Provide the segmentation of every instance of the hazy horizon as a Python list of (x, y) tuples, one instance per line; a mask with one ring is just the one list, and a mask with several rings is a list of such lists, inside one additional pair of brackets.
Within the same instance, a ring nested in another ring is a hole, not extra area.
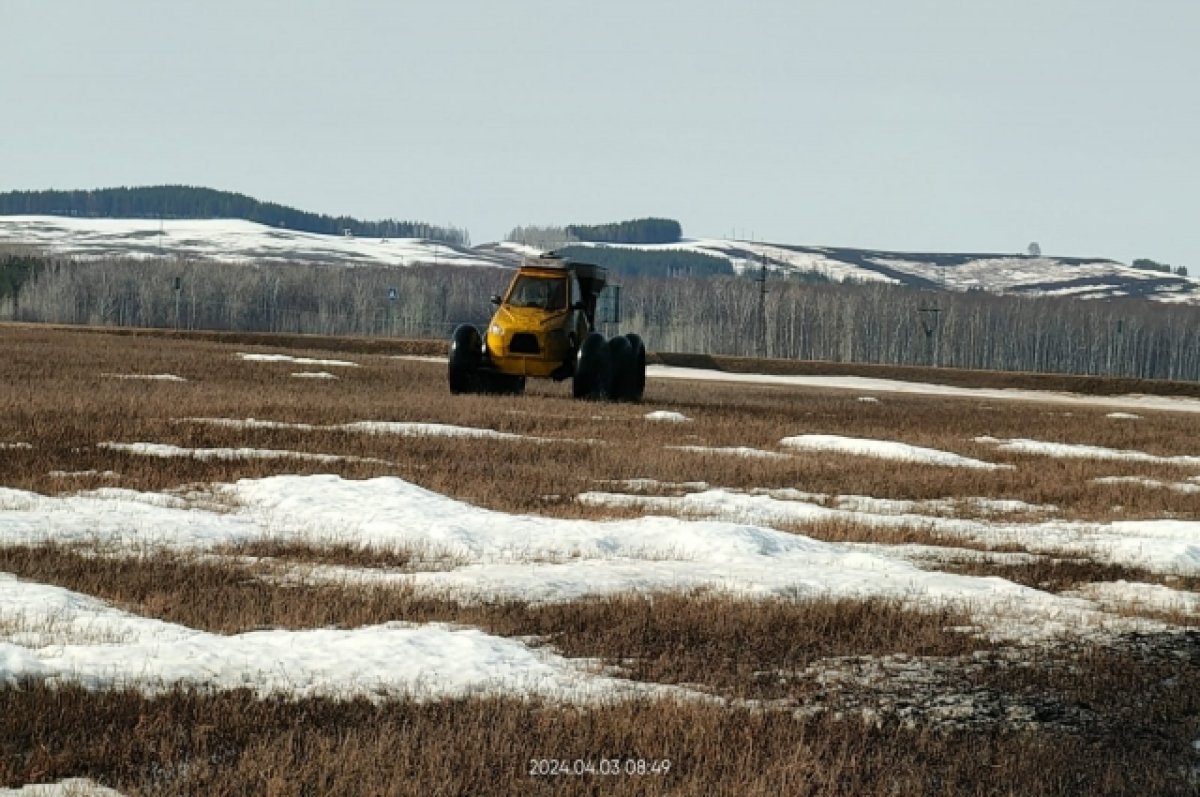
[(1200, 7), (1180, 0), (1143, 4), (1106, 0), (961, 4), (937, 0), (894, 2), (580, 2), (438, 3), (328, 2), (164, 4), (148, 0), (31, 2), (0, 3), (0, 22), (10, 34), (0, 60), (10, 112), (0, 153), (0, 190), (79, 189), (162, 184), (202, 185), (329, 215), (407, 219), (466, 228), (476, 244), (502, 238), (513, 226), (606, 222), (654, 215), (679, 219), (686, 235), (906, 251), (1020, 252), (1036, 240), (1046, 255), (1150, 258), (1200, 272), (1200, 242), (1190, 233), (1193, 185), (1200, 174), (1200, 102), (1189, 84), (1199, 68)]

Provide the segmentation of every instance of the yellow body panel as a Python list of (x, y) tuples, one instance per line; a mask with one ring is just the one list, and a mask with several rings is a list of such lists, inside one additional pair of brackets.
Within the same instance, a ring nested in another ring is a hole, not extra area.
[[(485, 343), (490, 363), (495, 370), (512, 375), (547, 377), (562, 367), (572, 353), (572, 349), (587, 333), (587, 321), (582, 311), (567, 307), (567, 273), (561, 269), (522, 268), (515, 276), (486, 330)], [(520, 280), (531, 277), (561, 285), (563, 291), (556, 307), (524, 306), (522, 298), (515, 295)]]

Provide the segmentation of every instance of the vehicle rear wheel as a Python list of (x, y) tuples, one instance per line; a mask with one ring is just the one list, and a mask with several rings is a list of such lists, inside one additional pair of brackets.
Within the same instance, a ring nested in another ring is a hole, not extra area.
[(454, 329), (449, 354), (448, 375), (449, 389), (452, 394), (458, 394), (478, 392), (481, 387), (479, 370), (482, 359), (482, 339), (478, 330), (473, 325), (463, 324)]
[(629, 342), (632, 352), (632, 368), (626, 384), (627, 388), (626, 399), (633, 402), (640, 402), (644, 396), (646, 375), (646, 351), (643, 341), (637, 334), (629, 333), (625, 336)]
[(617, 401), (623, 401), (628, 400), (634, 367), (633, 351), (629, 341), (624, 336), (617, 336), (610, 339), (607, 344), (611, 368), (607, 394), (610, 399)]
[(607, 343), (601, 334), (594, 332), (587, 336), (579, 349), (573, 382), (573, 394), (575, 398), (598, 400), (604, 398), (610, 383), (611, 365)]

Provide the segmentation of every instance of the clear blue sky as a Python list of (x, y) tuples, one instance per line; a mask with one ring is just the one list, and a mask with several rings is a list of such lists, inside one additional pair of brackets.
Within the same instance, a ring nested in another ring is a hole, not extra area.
[(186, 183), (231, 190), (317, 212), (411, 219), (467, 227), (476, 243), (498, 239), (518, 224), (594, 223), (650, 215), (678, 218), (689, 236), (747, 236), (777, 242), (943, 251), (1020, 251), (1036, 240), (1047, 254), (1148, 257), (1200, 271), (1197, 194), (1200, 174), (1200, 5), (1196, 0), (857, 0), (746, 2), (624, 0), (312, 1), (0, 0), (0, 84), (5, 107), (0, 132), (0, 190)]

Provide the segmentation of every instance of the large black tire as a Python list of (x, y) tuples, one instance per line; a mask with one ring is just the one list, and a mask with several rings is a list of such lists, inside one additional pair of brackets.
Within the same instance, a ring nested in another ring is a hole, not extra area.
[(611, 379), (611, 366), (607, 344), (601, 334), (592, 331), (585, 339), (579, 350), (573, 381), (573, 394), (575, 398), (597, 400), (605, 398)]
[(616, 336), (608, 340), (607, 345), (611, 368), (607, 394), (610, 399), (616, 401), (624, 401), (628, 399), (634, 368), (633, 351), (629, 341), (624, 336)]
[(632, 370), (626, 383), (627, 387), (625, 398), (633, 402), (640, 402), (644, 396), (646, 375), (646, 351), (643, 341), (637, 334), (629, 333), (625, 337), (629, 341), (633, 354), (633, 361)]
[(449, 353), (448, 376), (449, 387), (452, 394), (458, 394), (478, 392), (482, 389), (480, 369), (482, 358), (482, 339), (478, 330), (473, 325), (463, 324), (454, 329)]

